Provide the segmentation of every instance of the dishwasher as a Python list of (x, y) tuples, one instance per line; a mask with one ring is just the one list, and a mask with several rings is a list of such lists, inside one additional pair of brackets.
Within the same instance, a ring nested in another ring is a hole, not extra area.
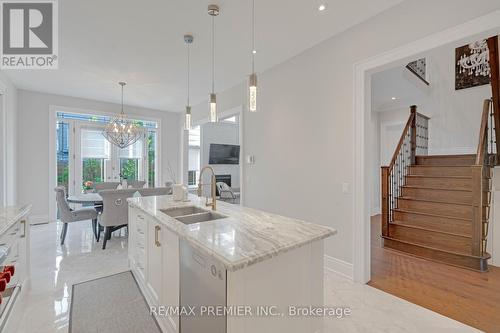
[(186, 309), (188, 313), (194, 308), (194, 313), (180, 315), (180, 333), (226, 333), (226, 315), (216, 316), (207, 313), (207, 307), (213, 307), (224, 308), (226, 305), (226, 269), (218, 262), (209, 256), (192, 247), (187, 241), (181, 239), (180, 244), (180, 303), (181, 309)]

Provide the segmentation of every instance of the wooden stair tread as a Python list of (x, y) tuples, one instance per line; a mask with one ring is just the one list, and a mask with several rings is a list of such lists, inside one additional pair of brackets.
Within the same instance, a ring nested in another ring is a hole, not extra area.
[(458, 252), (451, 251), (433, 247), (416, 243), (388, 236), (381, 236), (384, 238), (389, 239), (408, 244), (425, 248), (436, 251), (439, 251), (447, 253), (454, 255), (464, 256), (467, 257), (481, 259), (488, 259), (491, 257), (488, 253), (487, 254), (481, 257), (475, 256), (471, 254)]
[(470, 222), (470, 219), (466, 218), (449, 216), (444, 215), (440, 214), (428, 213), (426, 212), (416, 211), (405, 209), (397, 208), (392, 210), (397, 211), (404, 213), (416, 214), (423, 215), (431, 216), (449, 219), (453, 219), (466, 221)]
[(453, 236), (462, 237), (470, 239), (472, 239), (472, 236), (467, 234), (463, 234), (450, 232), (434, 229), (417, 226), (399, 221), (396, 220), (390, 223), (399, 226), (411, 228), (426, 231), (444, 234)]
[(472, 179), (472, 177), (468, 176), (445, 176), (427, 175), (415, 175), (409, 174), (405, 176), (407, 177), (422, 178), (442, 178), (461, 179)]
[(457, 155), (451, 154), (440, 154), (436, 155), (416, 155), (416, 157), (423, 158), (475, 158), (476, 156), (476, 154), (455, 154)]
[(437, 203), (450, 204), (466, 206), (472, 206), (472, 203), (466, 203), (447, 201), (441, 200), (437, 200), (423, 199), (405, 196), (399, 196), (401, 197), (397, 197), (397, 199), (410, 200), (415, 201), (428, 202)]
[(449, 188), (442, 188), (426, 186), (414, 185), (403, 185), (402, 188), (407, 188), (424, 189), (428, 190), (447, 191), (455, 191), (468, 192), (472, 192), (472, 190), (471, 189), (467, 189)]

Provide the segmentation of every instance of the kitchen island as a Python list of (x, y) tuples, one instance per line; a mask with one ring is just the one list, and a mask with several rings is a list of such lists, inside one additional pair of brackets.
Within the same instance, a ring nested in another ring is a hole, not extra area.
[(233, 333), (252, 332), (322, 332), (322, 321), (320, 317), (296, 315), (296, 307), (323, 307), (323, 239), (337, 233), (330, 228), (219, 201), (216, 213), (205, 207), (205, 199), (189, 196), (189, 202), (177, 202), (170, 196), (129, 198), (129, 261), (131, 269), (139, 285), (164, 332), (190, 333), (201, 332)]

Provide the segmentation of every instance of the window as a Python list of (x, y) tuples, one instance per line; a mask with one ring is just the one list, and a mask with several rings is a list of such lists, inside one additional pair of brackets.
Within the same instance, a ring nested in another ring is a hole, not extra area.
[(93, 188), (93, 184), (105, 181), (106, 177), (106, 165), (110, 158), (110, 143), (104, 138), (100, 129), (88, 128), (81, 128), (81, 154), (82, 176), (82, 181), (81, 185), (83, 190), (88, 190)]
[(200, 169), (200, 155), (201, 133), (201, 129), (199, 125), (189, 131), (189, 140), (188, 163), (188, 186), (196, 186), (198, 181), (198, 177)]
[(69, 193), (69, 123), (65, 122), (59, 121), (56, 124), (56, 132), (57, 138), (56, 142), (57, 160), (57, 186), (64, 186), (66, 190), (66, 193)]
[(149, 131), (148, 134), (147, 144), (148, 154), (148, 179), (147, 177), (149, 187), (153, 187), (155, 186), (156, 178), (156, 153), (155, 155), (156, 149), (156, 132), (154, 131)]
[(140, 161), (143, 155), (143, 144), (142, 140), (139, 140), (135, 143), (125, 148), (119, 149), (119, 166), (120, 174), (122, 178), (131, 181), (139, 180), (140, 170), (141, 166), (139, 161)]

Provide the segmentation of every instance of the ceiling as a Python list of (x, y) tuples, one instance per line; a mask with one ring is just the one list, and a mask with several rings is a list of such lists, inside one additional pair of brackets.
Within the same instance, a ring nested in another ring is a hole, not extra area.
[(371, 98), (372, 102), (372, 111), (377, 112), (389, 111), (403, 108), (407, 109), (409, 105), (419, 105), (428, 98), (430, 88), (426, 85), (403, 65), (402, 65), (374, 74), (373, 74), (371, 83), (372, 91)]
[[(6, 72), (18, 88), (119, 103), (120, 91), (117, 82), (123, 80), (128, 82), (125, 91), (125, 104), (161, 110), (182, 111), (186, 102), (186, 49), (183, 39), (184, 33), (193, 33), (195, 41), (192, 47), (191, 104), (195, 105), (207, 99), (210, 85), (210, 35), (211, 19), (206, 12), (207, 4), (214, 2), (221, 6), (221, 15), (216, 18), (216, 91), (225, 90), (241, 82), (250, 72), (251, 0), (105, 0), (59, 0), (59, 70), (10, 70)], [(355, 25), (401, 2), (401, 0), (256, 0), (256, 60), (257, 72), (261, 72), (294, 56), (318, 43)], [(320, 13), (317, 9), (320, 3), (326, 3), (328, 9)]]

